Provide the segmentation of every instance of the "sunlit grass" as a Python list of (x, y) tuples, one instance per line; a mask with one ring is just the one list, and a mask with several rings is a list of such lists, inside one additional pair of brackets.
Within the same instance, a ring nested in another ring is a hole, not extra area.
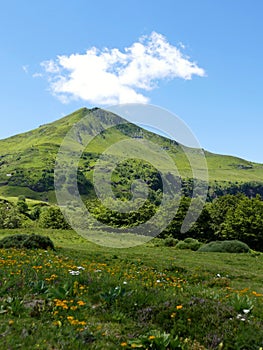
[[(3, 349), (13, 348), (32, 349), (128, 349), (132, 348), (175, 349), (218, 349), (220, 345), (227, 349), (258, 349), (262, 346), (263, 332), (263, 302), (262, 271), (263, 255), (243, 254), (201, 253), (189, 251), (182, 251), (167, 247), (155, 247), (152, 241), (145, 245), (127, 249), (106, 248), (92, 244), (71, 231), (42, 230), (38, 232), (50, 236), (56, 244), (56, 251), (0, 250), (0, 330)], [(6, 231), (0, 231), (1, 237), (11, 233)]]

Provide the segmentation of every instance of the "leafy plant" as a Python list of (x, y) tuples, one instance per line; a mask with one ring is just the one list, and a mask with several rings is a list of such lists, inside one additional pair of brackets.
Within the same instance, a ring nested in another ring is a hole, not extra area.
[(46, 236), (37, 235), (33, 234), (32, 235), (22, 234), (14, 234), (3, 238), (0, 242), (0, 248), (17, 248), (38, 249), (46, 249), (44, 250), (50, 249), (54, 250), (55, 249), (54, 244), (50, 238)]
[(203, 244), (196, 239), (191, 238), (187, 238), (183, 241), (179, 241), (176, 245), (176, 248), (179, 249), (189, 249), (195, 251), (199, 249), (202, 245)]
[(215, 241), (204, 245), (197, 250), (200, 252), (214, 252), (233, 253), (247, 253), (251, 250), (250, 249), (248, 245), (240, 241), (236, 240), (228, 240), (224, 241)]
[(129, 348), (140, 348), (144, 349), (163, 350), (168, 349), (175, 350), (179, 350), (186, 349), (185, 345), (184, 345), (177, 335), (174, 339), (169, 333), (158, 331), (160, 330), (154, 330), (149, 332), (146, 335), (142, 336), (138, 339), (130, 340), (128, 342)]

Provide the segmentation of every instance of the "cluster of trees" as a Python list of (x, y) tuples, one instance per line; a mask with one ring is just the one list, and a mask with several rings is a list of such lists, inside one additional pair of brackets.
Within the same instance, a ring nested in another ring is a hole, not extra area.
[[(263, 202), (260, 196), (249, 198), (242, 194), (232, 195), (228, 194), (217, 198), (210, 202), (206, 202), (200, 215), (197, 220), (190, 228), (187, 232), (183, 233), (181, 231), (182, 224), (190, 206), (191, 201), (196, 202), (196, 206), (193, 206), (193, 211), (200, 206), (199, 199), (192, 199), (186, 196), (181, 198), (179, 207), (173, 219), (163, 232), (158, 236), (162, 238), (171, 237), (176, 239), (183, 240), (187, 237), (191, 237), (203, 242), (208, 242), (218, 240), (236, 239), (244, 242), (249, 245), (252, 249), (263, 251)], [(89, 209), (98, 220), (113, 227), (130, 227), (138, 225), (147, 220), (158, 210), (158, 206), (154, 206), (150, 201), (146, 201), (140, 209), (131, 213), (124, 213), (117, 210), (115, 211), (107, 208), (98, 202), (93, 202), (89, 205)], [(150, 236), (152, 232), (143, 232), (145, 234)]]
[(59, 207), (55, 206), (51, 206), (43, 203), (36, 204), (29, 208), (29, 207), (24, 196), (20, 196), (16, 203), (12, 203), (6, 200), (0, 200), (0, 229), (12, 229), (24, 227), (29, 227), (33, 226), (38, 227), (60, 229), (66, 229), (70, 228), (69, 224), (65, 220), (63, 215)]
[[(190, 237), (197, 239), (202, 242), (208, 242), (216, 240), (236, 239), (244, 242), (254, 249), (259, 251), (263, 251), (263, 202), (260, 195), (250, 198), (242, 194), (232, 195), (228, 194), (205, 203), (201, 214), (197, 220), (186, 233), (181, 233), (181, 227), (191, 202), (196, 200), (197, 208), (199, 199), (192, 199), (185, 196), (180, 199), (180, 204), (172, 221), (160, 235), (161, 238), (172, 237), (181, 240)], [(5, 200), (0, 200), (0, 228), (7, 228), (9, 229), (21, 227), (32, 226), (57, 229), (70, 229), (69, 225), (65, 220), (59, 208), (55, 206), (40, 204), (35, 205), (29, 208), (27, 203), (24, 197), (19, 197), (17, 203), (13, 204)], [(98, 201), (94, 200), (89, 202), (88, 209), (97, 220), (112, 227), (112, 231), (117, 227), (133, 227), (142, 224), (151, 218), (158, 211), (159, 205), (147, 199), (142, 206), (138, 205), (138, 210), (131, 212), (122, 212), (117, 208), (114, 210), (108, 208)], [(142, 234), (151, 235), (153, 232), (142, 232)], [(165, 220), (165, 212), (162, 219)]]
[(183, 239), (185, 235), (187, 235), (205, 242), (217, 240), (236, 239), (244, 242), (249, 245), (252, 249), (263, 251), (263, 201), (259, 195), (253, 198), (249, 198), (243, 194), (233, 195), (228, 194), (217, 198), (210, 202), (206, 203), (199, 218), (186, 234), (182, 234), (180, 231), (180, 225), (188, 208), (190, 201), (186, 196), (183, 200), (184, 206), (180, 206), (178, 211), (173, 221), (163, 233), (163, 235), (170, 234), (176, 238)]

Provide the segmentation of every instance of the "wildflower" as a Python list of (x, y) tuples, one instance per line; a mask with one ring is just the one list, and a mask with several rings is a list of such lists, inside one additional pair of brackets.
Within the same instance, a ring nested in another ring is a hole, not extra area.
[(252, 310), (248, 309), (243, 309), (243, 313), (245, 314), (247, 314)]
[(174, 311), (171, 315), (171, 318), (175, 318), (176, 314)]
[(183, 308), (183, 306), (181, 305), (177, 305), (176, 308), (178, 310)]
[(150, 340), (156, 339), (155, 338), (155, 336), (151, 335), (147, 338)]
[(14, 322), (13, 320), (9, 320), (8, 324), (11, 326), (15, 323)]
[(85, 270), (85, 268), (81, 266), (78, 266), (77, 269), (80, 270)]
[(122, 342), (121, 345), (123, 347), (127, 346), (127, 342)]
[(246, 321), (246, 319), (240, 314), (238, 314), (236, 318), (242, 321)]
[(79, 321), (78, 320), (74, 320), (74, 319), (70, 321), (71, 325), (78, 325), (79, 323)]
[(81, 273), (79, 271), (69, 270), (69, 273), (72, 275), (78, 275)]
[(77, 304), (80, 306), (84, 306), (86, 303), (82, 301), (78, 301)]
[(71, 321), (75, 318), (72, 316), (67, 316), (67, 318), (70, 322)]

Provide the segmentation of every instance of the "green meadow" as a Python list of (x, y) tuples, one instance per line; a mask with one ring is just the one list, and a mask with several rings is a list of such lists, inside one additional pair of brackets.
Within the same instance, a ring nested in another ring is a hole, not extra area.
[[(137, 349), (233, 349), (260, 350), (263, 345), (263, 254), (253, 252), (239, 254), (219, 253), (203, 253), (163, 246), (161, 239), (155, 239), (136, 247), (121, 249), (105, 247), (89, 242), (70, 230), (51, 230), (37, 229), (38, 234), (49, 236), (55, 244), (55, 250), (0, 249), (0, 335), (1, 349)], [(17, 233), (37, 233), (32, 229), (20, 229), (18, 230), (0, 230), (0, 239)]]

